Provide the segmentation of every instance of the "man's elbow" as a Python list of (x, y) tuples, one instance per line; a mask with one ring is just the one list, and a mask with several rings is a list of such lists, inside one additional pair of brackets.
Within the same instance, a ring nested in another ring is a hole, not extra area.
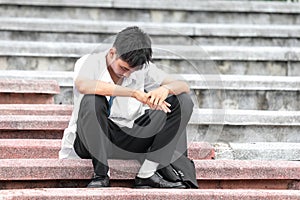
[(86, 94), (87, 92), (86, 86), (84, 85), (86, 85), (84, 80), (76, 79), (75, 82), (75, 86), (78, 91), (82, 94)]
[(190, 86), (187, 84), (189, 83), (183, 82), (184, 88), (184, 92), (186, 93), (190, 93)]
[(190, 87), (185, 81), (176, 82), (181, 86), (176, 90), (173, 91), (173, 94), (178, 95), (182, 93), (190, 93)]

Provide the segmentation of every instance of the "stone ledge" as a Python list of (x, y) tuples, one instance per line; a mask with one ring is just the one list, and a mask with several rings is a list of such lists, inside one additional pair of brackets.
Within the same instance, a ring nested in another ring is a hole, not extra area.
[(9, 79), (5, 78), (7, 79), (0, 79), (0, 92), (3, 93), (23, 93), (44, 94), (59, 94), (60, 90), (59, 86), (55, 80), (34, 80), (14, 79)]
[[(238, 126), (245, 125), (276, 126), (300, 126), (300, 111), (272, 111), (250, 110), (234, 110), (212, 109), (195, 109), (189, 122), (190, 125), (234, 125)], [(55, 116), (41, 115), (0, 115), (0, 130), (64, 130), (68, 125), (71, 116), (66, 115), (64, 116), (59, 115)]]
[(54, 104), (54, 95), (60, 93), (60, 87), (56, 81), (57, 80), (34, 80), (14, 79), (10, 79), (4, 76), (0, 80), (0, 104)]
[[(291, 91), (300, 91), (300, 78), (296, 76), (266, 76), (244, 75), (219, 75), (205, 74), (201, 75), (191, 74), (171, 74), (176, 78), (187, 81), (192, 89), (204, 89), (239, 90), (260, 90), (264, 91), (268, 90)], [(63, 71), (42, 71), (20, 70), (0, 70), (0, 78), (4, 78), (7, 77), (11, 79), (23, 79), (27, 80), (34, 79), (42, 80), (47, 79), (56, 80), (60, 87), (64, 87), (73, 88), (73, 72)]]
[(234, 159), (243, 160), (291, 160), (300, 161), (300, 143), (282, 143), (274, 142), (266, 143), (258, 142), (256, 143), (230, 143), (230, 147), (231, 147), (234, 158)]
[[(41, 159), (49, 158), (52, 159), (58, 158), (58, 153), (60, 149), (61, 145), (61, 140), (57, 139), (53, 140), (47, 139), (0, 139), (0, 153), (1, 151), (0, 159)], [(188, 154), (191, 159), (214, 159), (214, 150), (212, 146), (208, 143), (204, 142), (193, 142), (188, 144), (188, 150), (189, 154)]]
[[(0, 104), (42, 104), (54, 104), (54, 95), (50, 94), (30, 93), (2, 93), (4, 92), (0, 93)], [(37, 90), (36, 92), (38, 92)]]
[(243, 75), (210, 75), (182, 74), (178, 74), (174, 76), (186, 81), (187, 81), (192, 89), (209, 89), (232, 90), (269, 90), (300, 91), (300, 81), (299, 77), (274, 76), (265, 76)]
[[(183, 60), (183, 58), (186, 60), (231, 60), (254, 61), (300, 61), (300, 48), (296, 47), (269, 47), (231, 46), (199, 46), (177, 45), (155, 45), (153, 48), (153, 58), (156, 59)], [(111, 44), (105, 44), (60, 42), (55, 43), (51, 42), (5, 41), (0, 41), (0, 56), (7, 56), (52, 57), (61, 57), (65, 58), (76, 57), (80, 57), (85, 54), (92, 52), (96, 49), (98, 51), (102, 51), (110, 48)]]
[(199, 1), (193, 0), (188, 3), (178, 0), (166, 0), (162, 2), (158, 0), (146, 1), (135, 0), (130, 2), (130, 4), (125, 0), (107, 0), (100, 2), (96, 0), (91, 0), (83, 2), (79, 1), (51, 1), (47, 0), (43, 1), (39, 0), (33, 0), (29, 2), (25, 0), (15, 0), (17, 1), (2, 0), (0, 4), (5, 5), (17, 5), (40, 6), (47, 6), (70, 7), (76, 7), (111, 8), (119, 8), (123, 9), (127, 8), (132, 9), (147, 9), (170, 10), (200, 11), (219, 12), (251, 12), (274, 13), (292, 13), (296, 14), (300, 12), (299, 9), (300, 5), (296, 3), (286, 2), (266, 2), (244, 1)]
[(188, 124), (204, 124), (227, 125), (257, 125), (272, 126), (270, 125), (278, 126), (282, 126), (286, 125), (291, 126), (300, 126), (300, 111), (275, 111), (253, 110), (247, 110), (213, 109), (194, 109), (194, 111), (191, 119)]
[(72, 71), (47, 71), (27, 70), (0, 70), (0, 78), (18, 79), (29, 80), (33, 79), (38, 80), (43, 80), (45, 79), (56, 80), (60, 87), (73, 87), (73, 76), (74, 72)]
[(68, 199), (77, 200), (87, 199), (91, 200), (95, 199), (100, 200), (115, 199), (122, 200), (137, 199), (150, 200), (154, 199), (177, 200), (187, 199), (192, 200), (222, 199), (225, 200), (239, 200), (241, 199), (246, 200), (261, 199), (268, 200), (281, 199), (298, 200), (300, 197), (299, 191), (285, 190), (230, 190), (226, 189), (218, 190), (200, 190), (188, 189), (184, 190), (176, 189), (141, 189), (119, 188), (92, 189), (82, 188), (55, 188), (47, 189), (30, 189), (8, 190), (0, 190), (0, 196), (6, 199), (17, 199), (21, 200), (30, 199), (40, 199), (38, 198), (47, 199)]
[(0, 18), (1, 30), (18, 31), (50, 32), (59, 33), (78, 33), (78, 29), (82, 33), (115, 34), (124, 28), (129, 26), (136, 25), (142, 28), (150, 35), (169, 36), (191, 36), (193, 37), (198, 36), (221, 37), (244, 37), (285, 38), (300, 38), (300, 25), (260, 25), (246, 24), (248, 25), (240, 24), (210, 24), (188, 23), (162, 23), (146, 22), (102, 21), (80, 20), (67, 19), (63, 20), (43, 18), (23, 18), (19, 17), (17, 18)]
[(70, 116), (72, 114), (73, 106), (71, 105), (62, 105), (52, 104), (48, 105), (42, 104), (0, 104), (0, 115), (66, 115)]
[(248, 160), (289, 160), (300, 161), (300, 143), (295, 143), (291, 138), (290, 142), (251, 142), (253, 143), (247, 142), (241, 142), (237, 143), (231, 142), (227, 144), (225, 143), (218, 143), (214, 144), (214, 146), (216, 153), (215, 157), (218, 161), (219, 159)]
[[(300, 180), (300, 163), (295, 161), (249, 161), (227, 160), (194, 160), (198, 180)], [(91, 160), (83, 160), (81, 159), (75, 160), (41, 159), (2, 159), (0, 163), (0, 180), (54, 180), (90, 179), (93, 172)], [(111, 179), (122, 180), (133, 179), (138, 171), (139, 165), (137, 161), (130, 160), (126, 161), (122, 160), (109, 160), (109, 164), (111, 171)]]
[(64, 130), (68, 125), (71, 116), (57, 116), (27, 115), (1, 115), (0, 118), (0, 126), (2, 130)]

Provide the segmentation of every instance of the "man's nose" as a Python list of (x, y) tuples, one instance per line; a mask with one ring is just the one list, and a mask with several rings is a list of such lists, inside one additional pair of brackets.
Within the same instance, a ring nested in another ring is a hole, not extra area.
[(130, 76), (131, 72), (129, 71), (127, 72), (126, 72), (122, 75), (125, 76), (127, 78)]

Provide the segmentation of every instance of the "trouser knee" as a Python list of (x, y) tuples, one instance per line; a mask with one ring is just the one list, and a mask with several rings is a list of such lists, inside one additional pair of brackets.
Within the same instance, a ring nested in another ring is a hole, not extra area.
[(178, 94), (177, 98), (180, 104), (181, 110), (187, 113), (192, 113), (194, 105), (193, 101), (192, 100), (190, 95), (185, 93), (183, 93), (179, 95)]
[(98, 114), (103, 113), (107, 113), (108, 109), (108, 104), (107, 100), (105, 96), (100, 95), (86, 94), (88, 95), (84, 95), (81, 101), (80, 108), (79, 112), (83, 112), (84, 111), (85, 113), (90, 112)]
[(189, 94), (183, 93), (178, 95), (173, 95), (167, 98), (167, 100), (171, 105), (171, 109), (173, 108), (178, 109), (180, 108), (182, 114), (184, 113), (191, 114), (193, 110), (194, 104)]

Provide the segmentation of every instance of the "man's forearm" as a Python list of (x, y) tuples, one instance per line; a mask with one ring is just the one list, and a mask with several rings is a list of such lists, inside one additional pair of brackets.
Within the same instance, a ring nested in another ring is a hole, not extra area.
[(83, 94), (94, 94), (106, 96), (122, 96), (133, 97), (135, 92), (135, 90), (130, 88), (124, 87), (110, 83), (105, 82), (96, 80), (76, 80), (75, 83), (75, 85), (79, 92)]
[(177, 95), (183, 93), (189, 93), (190, 91), (189, 85), (186, 82), (182, 81), (173, 81), (168, 83), (164, 83), (160, 86), (167, 88), (169, 90), (169, 94), (173, 94)]

